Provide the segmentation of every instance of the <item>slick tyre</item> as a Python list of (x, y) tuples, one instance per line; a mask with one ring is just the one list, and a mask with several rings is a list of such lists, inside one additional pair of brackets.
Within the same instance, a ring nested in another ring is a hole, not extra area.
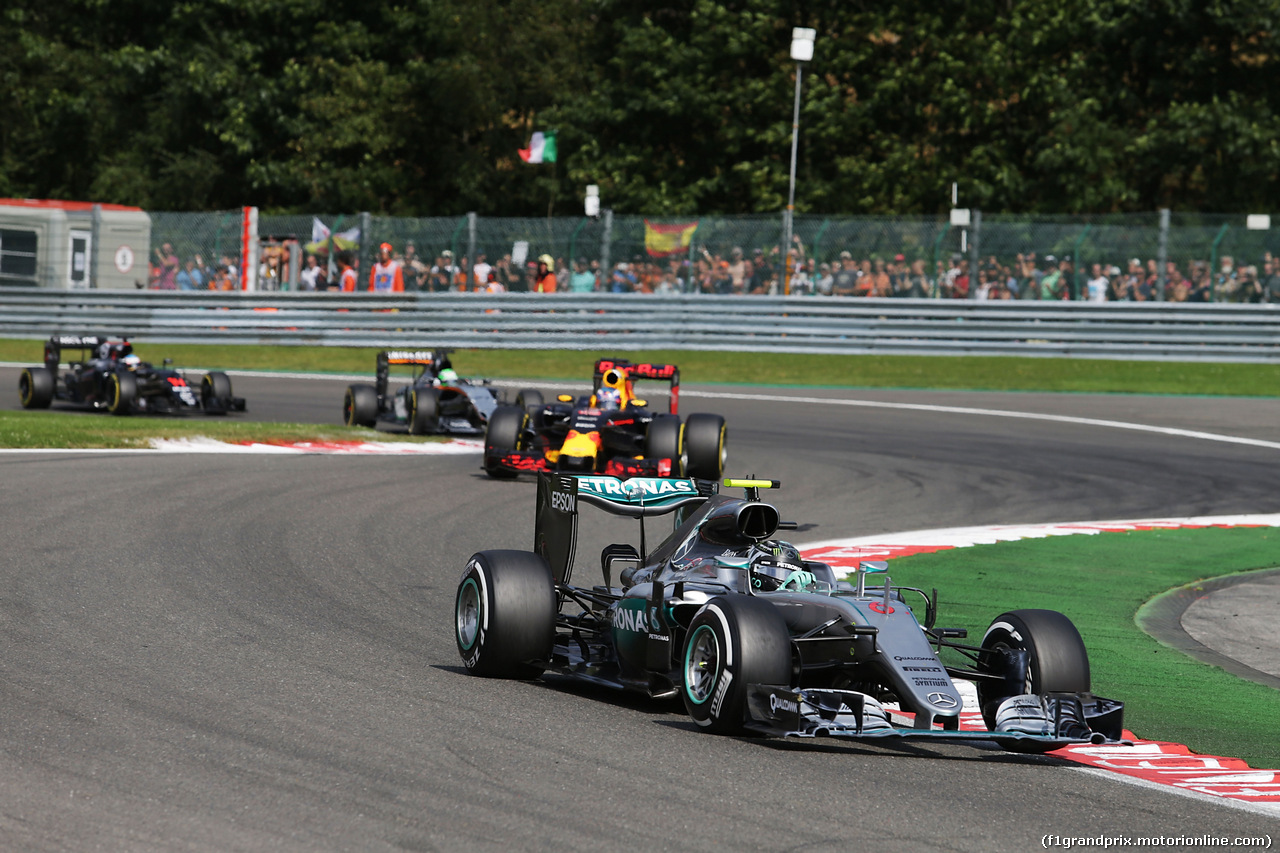
[(114, 415), (125, 415), (130, 413), (138, 394), (138, 390), (136, 377), (133, 373), (125, 372), (117, 372), (109, 375), (107, 382), (107, 410)]
[(687, 466), (686, 453), (686, 428), (677, 415), (656, 415), (650, 423), (646, 437), (645, 455), (649, 458), (671, 459), (671, 470), (669, 476), (676, 478), (683, 477)]
[(476, 675), (501, 678), (529, 679), (538, 677), (544, 669), (541, 662), (549, 659), (553, 643), (557, 605), (555, 588), (549, 567), (542, 558), (532, 552), (506, 550), (478, 552), (472, 556), (459, 584), (455, 608), (455, 636), (457, 648), (468, 671)]
[[(993, 621), (982, 639), (981, 647), (989, 653), (1002, 649), (1024, 649), (1028, 657), (1028, 671), (1022, 693), (1041, 694), (1055, 692), (1089, 692), (1091, 681), (1087, 650), (1077, 629), (1065, 615), (1056, 611), (1035, 609), (1004, 612)], [(984, 719), (989, 729), (994, 729), (996, 709), (1005, 698), (1003, 685), (978, 682), (978, 696)]]
[(371, 385), (351, 385), (346, 389), (343, 405), (343, 423), (350, 427), (375, 427), (378, 411), (377, 393)]
[(690, 625), (680, 662), (684, 705), (691, 718), (705, 731), (721, 734), (741, 733), (747, 720), (747, 688), (749, 684), (790, 685), (792, 669), (791, 644), (785, 620), (775, 605), (755, 597), (734, 595), (715, 597), (696, 614)]
[(685, 428), (685, 444), (688, 461), (687, 466), (687, 476), (699, 479), (717, 480), (723, 475), (727, 454), (727, 428), (723, 417), (711, 414), (692, 414), (688, 418)]
[(439, 391), (434, 388), (413, 388), (408, 395), (408, 423), (410, 435), (422, 435), (433, 434), (439, 431)]
[(224, 415), (230, 410), (233, 396), (231, 382), (225, 373), (219, 372), (207, 373), (202, 377), (200, 395), (202, 408), (207, 414)]
[(484, 453), (484, 467), (487, 474), (494, 479), (511, 479), (517, 477), (518, 473), (495, 462), (495, 458), (518, 449), (529, 417), (528, 410), (518, 406), (500, 406), (491, 413), (486, 429)]
[(53, 372), (45, 367), (33, 367), (24, 369), (20, 375), (18, 384), (21, 406), (27, 409), (41, 409), (49, 407), (54, 396), (55, 386), (55, 378)]
[(516, 405), (520, 407), (531, 414), (535, 411), (541, 409), (544, 405), (543, 395), (540, 391), (533, 389), (523, 389), (517, 394)]

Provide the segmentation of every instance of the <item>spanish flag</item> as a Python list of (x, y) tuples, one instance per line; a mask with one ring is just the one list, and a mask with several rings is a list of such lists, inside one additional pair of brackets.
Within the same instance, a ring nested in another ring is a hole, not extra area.
[(679, 254), (688, 249), (699, 222), (682, 224), (660, 225), (653, 224), (645, 219), (645, 247), (648, 254), (654, 257), (663, 257)]

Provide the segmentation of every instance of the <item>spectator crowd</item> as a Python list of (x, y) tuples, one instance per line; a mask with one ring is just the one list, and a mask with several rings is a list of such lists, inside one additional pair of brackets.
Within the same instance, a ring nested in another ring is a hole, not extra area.
[[(779, 250), (732, 248), (721, 254), (700, 246), (682, 257), (654, 258), (638, 255), (603, 268), (597, 259), (542, 256), (526, 259), (507, 253), (493, 259), (479, 250), (473, 260), (444, 249), (432, 258), (420, 255), (411, 240), (400, 251), (390, 243), (381, 243), (369, 274), (361, 275), (356, 251), (337, 251), (332, 265), (324, 256), (306, 254), (296, 281), (283, 286), (302, 291), (453, 292), (688, 293), (980, 299), (1206, 302), (1280, 302), (1280, 259), (1266, 252), (1260, 267), (1222, 256), (1213, 270), (1207, 260), (1167, 261), (1162, 277), (1155, 259), (1130, 258), (1123, 266), (1094, 260), (1078, 271), (1070, 258), (1024, 252), (1009, 260), (988, 255), (971, 271), (969, 258), (956, 254), (933, 263), (903, 256), (858, 258), (843, 250), (830, 262), (815, 260), (797, 237), (784, 263)], [(225, 254), (217, 264), (207, 264), (198, 252), (181, 261), (167, 242), (154, 251), (150, 287), (163, 290), (231, 290), (239, 287), (236, 263)], [(259, 288), (280, 290), (290, 262), (287, 246), (264, 246), (259, 273)]]

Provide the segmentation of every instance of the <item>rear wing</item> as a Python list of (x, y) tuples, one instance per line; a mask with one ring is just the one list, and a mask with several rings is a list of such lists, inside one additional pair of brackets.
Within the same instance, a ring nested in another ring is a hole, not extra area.
[(377, 395), (381, 399), (386, 395), (391, 366), (405, 366), (422, 367), (424, 372), (434, 378), (441, 370), (452, 367), (449, 355), (453, 350), (443, 349), (439, 350), (385, 350), (378, 353), (377, 357), (375, 378)]
[[(103, 343), (109, 343), (108, 338), (95, 335), (54, 335), (44, 344), (44, 363), (47, 368), (56, 373), (61, 361), (61, 353), (63, 349), (78, 349), (82, 351), (81, 361), (85, 360), (85, 356), (92, 352)], [(125, 337), (122, 341), (127, 342)]]
[(593, 505), (613, 515), (636, 518), (643, 518), (667, 514), (684, 507), (705, 502), (713, 492), (714, 484), (688, 479), (651, 478), (637, 477), (624, 481), (612, 476), (594, 475), (579, 476), (544, 472), (538, 478), (534, 551), (546, 560), (557, 583), (568, 583), (576, 548), (576, 524), (580, 502)]
[(678, 415), (678, 405), (680, 380), (678, 366), (671, 364), (633, 363), (625, 359), (611, 358), (602, 358), (595, 362), (593, 380), (593, 392), (601, 387), (605, 373), (611, 370), (617, 370), (626, 376), (626, 389), (628, 397), (634, 397), (633, 382), (638, 379), (668, 381), (670, 389), (670, 413)]

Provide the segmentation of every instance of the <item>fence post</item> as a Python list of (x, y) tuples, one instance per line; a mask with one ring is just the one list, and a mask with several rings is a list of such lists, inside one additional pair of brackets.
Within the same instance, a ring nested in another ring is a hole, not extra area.
[(948, 235), (952, 227), (948, 222), (944, 222), (940, 227), (937, 236), (934, 241), (931, 265), (928, 270), (928, 278), (932, 282), (930, 298), (937, 298), (939, 285), (937, 269), (939, 253), (943, 239)]
[(468, 232), (468, 247), (467, 256), (469, 263), (467, 275), (469, 280), (466, 286), (472, 290), (477, 284), (474, 270), (476, 254), (478, 213), (469, 211), (466, 216)]
[(92, 208), (91, 233), (86, 272), (88, 277), (87, 285), (88, 289), (96, 289), (99, 285), (99, 264), (98, 260), (101, 246), (100, 239), (102, 216), (101, 204), (95, 203)]
[(1072, 251), (1073, 270), (1072, 293), (1071, 297), (1072, 301), (1078, 301), (1080, 298), (1080, 279), (1083, 263), (1080, 252), (1081, 248), (1086, 237), (1092, 228), (1092, 224), (1087, 224), (1073, 246)]
[(610, 274), (611, 264), (611, 240), (613, 220), (613, 209), (604, 209), (603, 214), (603, 225), (600, 250), (601, 284), (602, 289), (606, 289)]
[(1229, 230), (1229, 223), (1224, 223), (1213, 241), (1211, 249), (1211, 256), (1209, 265), (1210, 287), (1209, 302), (1216, 302), (1216, 286), (1218, 277), (1216, 272), (1218, 265), (1218, 252), (1220, 244)]
[(1165, 294), (1167, 275), (1166, 269), (1167, 265), (1168, 241), (1170, 222), (1170, 211), (1167, 207), (1159, 210), (1160, 219), (1157, 256), (1157, 301), (1165, 302)]
[(978, 287), (978, 273), (980, 261), (980, 241), (982, 216), (980, 210), (974, 209), (972, 213), (971, 224), (971, 236), (969, 248), (970, 253), (969, 286), (968, 299), (977, 299)]
[(360, 267), (357, 271), (357, 286), (359, 290), (359, 276), (363, 275), (367, 278), (372, 265), (374, 243), (371, 232), (372, 224), (372, 218), (370, 212), (366, 211), (360, 213), (360, 239), (358, 253)]

